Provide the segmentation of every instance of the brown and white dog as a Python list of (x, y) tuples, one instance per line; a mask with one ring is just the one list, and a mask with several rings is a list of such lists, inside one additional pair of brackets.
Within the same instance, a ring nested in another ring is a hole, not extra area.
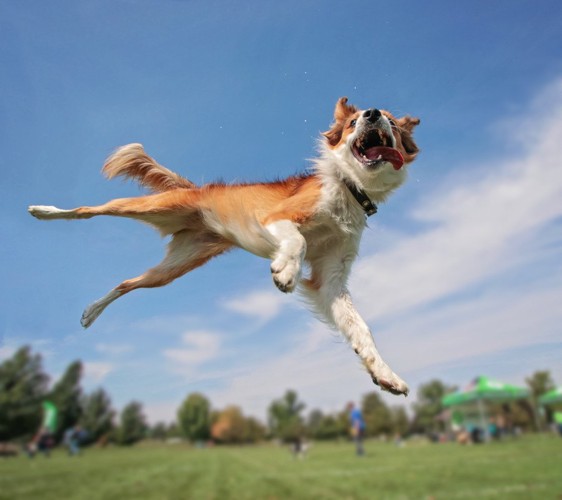
[[(345, 336), (377, 385), (395, 394), (407, 394), (409, 386), (386, 365), (377, 350), (369, 328), (354, 307), (346, 285), (352, 264), (356, 257), (366, 218), (376, 210), (376, 203), (384, 201), (406, 179), (406, 167), (419, 153), (411, 134), (420, 119), (409, 117), (395, 118), (390, 113), (373, 108), (362, 111), (347, 103), (347, 98), (340, 98), (336, 105), (333, 125), (323, 136), (312, 174), (292, 177), (278, 182), (229, 185), (214, 183), (200, 187), (160, 165), (145, 153), (140, 143), (122, 146), (104, 163), (103, 172), (108, 178), (122, 176), (135, 179), (155, 194), (114, 200), (100, 206), (64, 210), (49, 206), (29, 206), (29, 212), (38, 219), (85, 219), (100, 215), (127, 217), (151, 224), (163, 235), (171, 235), (166, 256), (161, 263), (140, 276), (123, 282), (84, 311), (81, 321), (83, 327), (88, 328), (110, 303), (134, 289), (163, 286), (235, 246), (271, 260), (271, 271), (274, 283), (283, 292), (292, 292), (298, 287), (317, 314)], [(305, 262), (309, 266), (305, 277), (301, 275)]]

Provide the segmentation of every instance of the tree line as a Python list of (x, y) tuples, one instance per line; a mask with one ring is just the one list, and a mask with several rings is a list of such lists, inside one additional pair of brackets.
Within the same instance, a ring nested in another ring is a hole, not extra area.
[[(48, 375), (44, 372), (40, 354), (34, 354), (29, 346), (23, 346), (0, 365), (0, 442), (28, 440), (39, 429), (42, 417), (41, 404), (48, 399), (58, 408), (58, 424), (54, 438), (59, 443), (66, 429), (78, 424), (85, 430), (84, 444), (112, 442), (121, 445), (129, 445), (146, 438), (158, 439), (181, 438), (196, 442), (212, 441), (221, 444), (241, 444), (273, 439), (289, 442), (305, 438), (317, 440), (346, 439), (349, 435), (348, 413), (343, 402), (341, 411), (329, 413), (316, 409), (309, 410), (294, 390), (289, 390), (269, 404), (266, 423), (245, 414), (240, 407), (232, 405), (222, 409), (214, 409), (205, 394), (190, 393), (180, 405), (174, 422), (148, 425), (141, 402), (131, 401), (119, 413), (113, 408), (110, 395), (101, 387), (86, 395), (81, 386), (83, 367), (79, 360), (72, 362), (58, 380), (50, 388)], [(433, 433), (445, 430), (445, 422), (438, 417), (443, 410), (441, 398), (456, 388), (437, 380), (433, 380), (420, 386), (410, 416), (403, 406), (388, 406), (376, 391), (363, 395), (360, 405), (366, 425), (366, 436), (403, 436), (413, 433)], [(497, 406), (491, 411), (508, 411), (514, 424), (523, 429), (532, 430), (538, 421), (532, 401), (522, 401)], [(549, 371), (538, 371), (526, 379), (534, 400), (555, 386)]]

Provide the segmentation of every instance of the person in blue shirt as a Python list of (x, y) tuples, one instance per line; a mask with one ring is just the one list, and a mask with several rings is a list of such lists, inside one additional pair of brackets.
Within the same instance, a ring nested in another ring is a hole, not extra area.
[(348, 415), (349, 415), (350, 428), (350, 432), (356, 446), (356, 454), (360, 456), (364, 455), (363, 441), (365, 430), (365, 423), (360, 409), (355, 406), (353, 402), (349, 402), (347, 406)]
[(80, 445), (82, 441), (86, 436), (86, 432), (82, 429), (80, 425), (77, 424), (72, 427), (66, 430), (64, 434), (63, 441), (64, 445), (68, 448), (68, 454), (71, 456), (80, 455)]

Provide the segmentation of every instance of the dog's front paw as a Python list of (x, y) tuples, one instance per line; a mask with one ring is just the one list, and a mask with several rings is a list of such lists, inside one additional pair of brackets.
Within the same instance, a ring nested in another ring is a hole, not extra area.
[(393, 394), (407, 396), (409, 392), (409, 388), (407, 384), (387, 366), (385, 364), (382, 368), (378, 368), (371, 373), (373, 382), (380, 387), (383, 391), (387, 391)]
[(284, 258), (280, 255), (271, 263), (271, 270), (273, 281), (280, 291), (287, 293), (293, 292), (297, 284), (300, 277), (301, 266), (299, 260), (295, 258)]

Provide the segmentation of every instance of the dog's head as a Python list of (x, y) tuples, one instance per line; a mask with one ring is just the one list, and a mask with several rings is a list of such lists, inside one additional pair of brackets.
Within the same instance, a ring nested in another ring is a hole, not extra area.
[[(385, 178), (396, 177), (397, 182), (404, 177), (403, 172), (399, 172), (403, 166), (412, 162), (416, 157), (419, 150), (412, 136), (414, 128), (420, 123), (419, 119), (408, 116), (397, 118), (387, 111), (372, 108), (365, 110), (360, 110), (354, 106), (348, 104), (346, 97), (342, 97), (337, 102), (334, 114), (334, 121), (330, 129), (323, 134), (327, 148), (341, 158), (354, 173), (353, 177), (359, 178), (362, 184), (370, 184), (369, 179), (379, 177), (382, 172), (386, 172)], [(392, 175), (392, 170), (399, 175)]]

